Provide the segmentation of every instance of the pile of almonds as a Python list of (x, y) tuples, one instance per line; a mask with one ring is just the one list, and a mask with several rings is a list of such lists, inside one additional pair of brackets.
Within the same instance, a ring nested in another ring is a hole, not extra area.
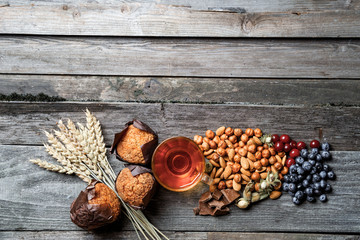
[(255, 191), (259, 191), (260, 185), (259, 186), (260, 179), (266, 179), (268, 172), (278, 173), (279, 180), (282, 180), (284, 175), (288, 173), (288, 168), (285, 166), (286, 156), (285, 152), (276, 152), (274, 148), (269, 146), (267, 143), (263, 143), (260, 139), (263, 135), (262, 131), (258, 128), (255, 129), (247, 128), (244, 133), (240, 128), (232, 128), (223, 126), (217, 129), (215, 133), (211, 130), (207, 130), (204, 137), (197, 135), (194, 136), (194, 141), (200, 148), (203, 152), (204, 156), (209, 160), (210, 166), (207, 171), (214, 180), (210, 188), (210, 192), (214, 192), (217, 189), (233, 189), (240, 192), (242, 186), (246, 185), (252, 180), (255, 184)]

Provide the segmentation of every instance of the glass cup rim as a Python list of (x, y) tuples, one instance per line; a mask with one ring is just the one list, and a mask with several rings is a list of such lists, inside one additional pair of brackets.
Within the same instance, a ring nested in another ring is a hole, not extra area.
[(170, 140), (177, 139), (184, 139), (188, 141), (193, 143), (197, 148), (201, 154), (204, 165), (204, 166), (203, 170), (201, 174), (203, 175), (205, 172), (205, 158), (199, 146), (191, 139), (187, 137), (183, 136), (174, 136), (176, 137), (171, 137), (166, 139), (159, 144), (155, 149), (153, 153), (151, 162), (151, 166), (153, 173), (154, 176), (158, 183), (165, 188), (171, 191), (178, 192), (183, 192), (191, 189), (197, 185), (201, 180), (202, 177), (201, 176), (190, 186), (185, 188), (179, 189), (173, 189), (162, 183), (158, 177), (155, 173), (154, 168), (154, 157), (159, 148), (165, 143)]

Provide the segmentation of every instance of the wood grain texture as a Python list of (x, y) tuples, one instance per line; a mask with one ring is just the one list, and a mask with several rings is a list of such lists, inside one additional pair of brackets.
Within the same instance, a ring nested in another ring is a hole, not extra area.
[(53, 37), (15, 37), (8, 36), (0, 38), (0, 73), (91, 75), (125, 75), (148, 76), (184, 76), (223, 77), (286, 78), (360, 78), (360, 40), (294, 40), (228, 39), (177, 39), (167, 38), (163, 39), (153, 38), (144, 39), (132, 38), (95, 38), (75, 37), (71, 38)]
[(0, 5), (0, 33), (11, 34), (73, 35), (124, 36), (166, 36), (197, 37), (360, 37), (360, 14), (358, 1), (332, 1), (328, 3), (324, 1), (306, 1), (296, 4), (289, 1), (275, 1), (271, 4), (263, 0), (255, 3), (244, 1), (224, 3), (217, 1), (194, 3), (190, 1), (138, 1), (134, 2), (122, 1), (91, 1), (85, 2), (69, 1), (65, 3), (61, 1), (11, 1), (1, 0)]
[(360, 106), (360, 81), (356, 80), (342, 79), (327, 80), (323, 79), (255, 79), (221, 78), (175, 78), (153, 77), (118, 77), (96, 76), (70, 76), (48, 75), (0, 75), (0, 94), (7, 94), (15, 92), (21, 94), (35, 94), (44, 93), (50, 96), (59, 96), (71, 101), (126, 101), (146, 102), (151, 101), (159, 102), (206, 103), (243, 103), (295, 105), (312, 105), (327, 104)]
[[(232, 240), (252, 239), (259, 240), (257, 239), (270, 240), (346, 240), (356, 240), (360, 238), (358, 235), (332, 235), (326, 234), (282, 233), (261, 233), (227, 232), (173, 232), (165, 231), (166, 236), (170, 239), (193, 240), (217, 240), (221, 239)], [(0, 238), (4, 240), (9, 239), (32, 239), (36, 240), (41, 239), (52, 239), (87, 240), (91, 239), (98, 240), (106, 239), (111, 240), (120, 240), (135, 239), (137, 238), (136, 233), (132, 231), (108, 232), (98, 231), (94, 233), (82, 231), (72, 231), (68, 232), (64, 231), (42, 231), (38, 232), (30, 231), (12, 232), (4, 231), (0, 233)]]
[(360, 107), (312, 107), (290, 106), (269, 106), (230, 104), (221, 105), (215, 104), (150, 104), (128, 103), (79, 103), (63, 102), (61, 103), (0, 103), (0, 138), (3, 145), (10, 144), (41, 145), (46, 139), (42, 131), (54, 129), (58, 120), (70, 118), (75, 122), (85, 122), (84, 110), (87, 108), (95, 114), (102, 124), (106, 144), (111, 145), (114, 134), (122, 129), (125, 123), (132, 119), (137, 118), (147, 123), (158, 133), (161, 140), (174, 136), (182, 135), (191, 138), (197, 134), (203, 135), (207, 129), (215, 130), (222, 125), (234, 127), (246, 128), (250, 127), (254, 128), (258, 127), (268, 133), (288, 134), (297, 141), (301, 140), (307, 142), (318, 137), (320, 128), (324, 139), (330, 142), (335, 150), (358, 150), (360, 145), (360, 130), (357, 125), (360, 120)]
[[(360, 167), (359, 160), (360, 152), (332, 152), (333, 158), (329, 163), (337, 175), (337, 181), (331, 181), (333, 192), (328, 196), (329, 200), (326, 204), (318, 202), (315, 204), (305, 203), (300, 206), (294, 206), (289, 195), (285, 194), (278, 201), (266, 200), (254, 205), (249, 210), (241, 210), (232, 205), (230, 215), (215, 218), (209, 217), (194, 216), (192, 209), (196, 206), (201, 193), (207, 189), (206, 185), (200, 184), (188, 192), (176, 193), (160, 188), (156, 195), (151, 201), (145, 213), (153, 224), (163, 231), (198, 231), (263, 232), (306, 232), (329, 233), (359, 233), (360, 229), (359, 209), (360, 193), (360, 184), (355, 184)], [(29, 230), (81, 230), (69, 220), (69, 208), (71, 203), (82, 189), (85, 188), (85, 183), (76, 177), (46, 171), (27, 161), (30, 158), (39, 158), (51, 161), (51, 157), (44, 151), (43, 147), (33, 146), (0, 146), (0, 177), (1, 181), (0, 204), (0, 231)], [(109, 227), (106, 231), (110, 232), (115, 231), (132, 230), (132, 226), (124, 216), (121, 221)], [(117, 172), (123, 165), (111, 155), (110, 162)]]

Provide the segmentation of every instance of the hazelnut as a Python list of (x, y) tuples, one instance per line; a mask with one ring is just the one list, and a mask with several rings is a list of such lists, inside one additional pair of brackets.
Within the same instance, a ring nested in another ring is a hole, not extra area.
[(240, 147), (235, 147), (234, 151), (235, 149), (235, 153), (238, 153), (240, 149)]
[(210, 148), (212, 149), (216, 149), (217, 148), (217, 144), (212, 140), (210, 140), (209, 143), (208, 142)]
[(258, 161), (259, 160), (262, 158), (262, 153), (258, 151), (255, 153), (255, 157)]
[(242, 134), (241, 137), (241, 141), (245, 143), (248, 141), (248, 135), (244, 134)]
[(268, 149), (271, 155), (274, 156), (276, 155), (276, 151), (275, 151), (274, 147), (271, 147)]
[(241, 175), (240, 174), (236, 174), (235, 173), (234, 178), (233, 180), (238, 183), (241, 181)]
[(222, 134), (220, 137), (221, 141), (222, 140), (228, 139), (228, 136), (226, 134)]
[(253, 144), (248, 146), (248, 151), (252, 153), (255, 153), (256, 151), (256, 146)]
[(207, 138), (212, 139), (215, 137), (215, 133), (211, 130), (207, 130), (205, 134)]
[(278, 154), (282, 159), (285, 155), (285, 152), (279, 152)]
[(267, 165), (266, 172), (271, 172), (271, 168), (272, 167), (268, 166)]
[(225, 126), (223, 126), (219, 128), (216, 130), (216, 135), (219, 136), (223, 135), (225, 130)]
[(277, 183), (276, 183), (274, 187), (274, 190), (280, 190), (280, 189), (282, 185), (281, 181)]
[(219, 136), (215, 136), (213, 139), (213, 141), (217, 144), (219, 144), (220, 140), (221, 141)]
[(234, 135), (233, 135), (228, 138), (231, 143), (235, 144), (237, 141), (237, 137)]
[(240, 156), (244, 157), (247, 156), (247, 150), (245, 148), (241, 148), (239, 151)]
[(238, 154), (237, 153), (234, 157), (233, 161), (234, 159), (234, 163), (235, 162), (239, 163), (241, 159), (241, 156)]
[(216, 153), (217, 151), (217, 155), (218, 154), (222, 157), (226, 155), (226, 152), (224, 148), (217, 148)]
[(232, 188), (233, 186), (233, 180), (227, 180), (226, 183), (227, 188)]
[(264, 149), (262, 152), (262, 157), (265, 158), (269, 158), (270, 156), (270, 151), (268, 149)]
[(279, 173), (278, 176), (280, 181), (283, 181), (284, 177), (283, 174)]
[(218, 189), (221, 190), (226, 188), (226, 183), (224, 181), (220, 181), (218, 185)]
[(195, 135), (194, 138), (194, 142), (199, 145), (203, 143), (203, 137), (199, 135)]
[(243, 133), (241, 129), (240, 128), (236, 128), (235, 130), (234, 128), (234, 134), (236, 137), (240, 137)]
[(264, 165), (264, 167), (268, 166), (269, 162), (269, 160), (265, 158), (262, 158), (260, 161), (263, 167)]
[(244, 146), (243, 148), (247, 151), (248, 151), (248, 146)]
[(264, 146), (258, 146), (257, 148), (257, 152), (258, 151), (262, 152), (264, 148), (262, 147)]
[(256, 182), (258, 182), (260, 179), (260, 174), (257, 172), (253, 172), (251, 176), (251, 179)]
[(255, 169), (260, 170), (262, 167), (262, 165), (260, 161), (256, 161), (255, 163), (254, 161), (254, 165)]
[(269, 148), (268, 144), (264, 143), (263, 145), (264, 149), (268, 149)]
[(232, 173), (236, 173), (240, 171), (241, 165), (238, 163), (234, 163), (232, 167)]
[(220, 140), (219, 144), (218, 142), (218, 147), (221, 148), (225, 149), (227, 146), (227, 145), (224, 140)]
[(286, 175), (288, 172), (288, 167), (284, 166), (283, 167), (282, 171), (281, 169), (281, 174)]
[(231, 127), (229, 127), (225, 129), (225, 133), (228, 137), (229, 136), (233, 135), (234, 131)]
[(205, 151), (209, 150), (210, 147), (208, 143), (206, 142), (204, 142), (203, 141), (202, 146), (204, 150)]
[(227, 161), (226, 165), (232, 167), (234, 164), (234, 162)]
[(277, 161), (276, 157), (272, 156), (269, 158), (269, 163), (273, 165), (273, 163), (274, 165)]
[(257, 128), (254, 130), (254, 135), (259, 138), (262, 136), (262, 132), (261, 129)]
[(255, 186), (255, 191), (259, 192), (260, 188), (260, 183), (256, 183)]
[(245, 134), (250, 137), (254, 135), (254, 130), (250, 128), (248, 128), (245, 130)]
[(282, 169), (283, 165), (281, 163), (277, 162), (274, 164), (275, 169), (279, 171)]
[(203, 138), (203, 142), (205, 142), (207, 143), (211, 140), (209, 138), (205, 137)]
[(245, 143), (241, 141), (239, 143), (239, 147), (241, 147), (241, 148), (245, 146)]

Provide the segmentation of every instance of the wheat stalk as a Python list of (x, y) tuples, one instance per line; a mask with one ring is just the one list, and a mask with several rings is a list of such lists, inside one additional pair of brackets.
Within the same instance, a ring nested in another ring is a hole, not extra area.
[(48, 144), (44, 144), (45, 150), (63, 166), (54, 164), (38, 159), (29, 160), (40, 167), (50, 171), (66, 174), (75, 174), (85, 182), (90, 183), (91, 179), (95, 179), (105, 184), (113, 190), (119, 198), (123, 207), (125, 215), (129, 218), (135, 229), (139, 239), (141, 239), (138, 231), (142, 234), (145, 239), (152, 239), (161, 240), (162, 238), (169, 239), (149, 222), (143, 213), (139, 210), (135, 210), (122, 200), (115, 188), (115, 182), (116, 176), (107, 158), (105, 145), (100, 123), (90, 111), (86, 108), (86, 127), (78, 122), (77, 127), (69, 118), (66, 125), (60, 120), (57, 124), (59, 130), (55, 130), (53, 135), (45, 130), (44, 132), (48, 139)]

